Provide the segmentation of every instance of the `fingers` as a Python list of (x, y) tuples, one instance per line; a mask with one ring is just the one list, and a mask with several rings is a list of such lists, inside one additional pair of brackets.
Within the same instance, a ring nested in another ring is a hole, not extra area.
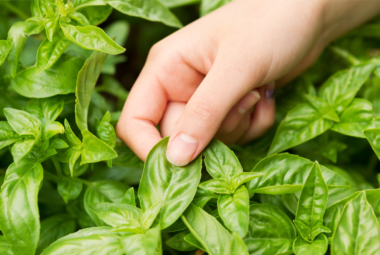
[(275, 120), (275, 101), (273, 96), (274, 94), (274, 83), (272, 83), (259, 88), (259, 91), (261, 96), (261, 100), (255, 105), (251, 118), (250, 126), (245, 135), (241, 137), (238, 141), (239, 144), (243, 144), (257, 138), (265, 133), (274, 124)]

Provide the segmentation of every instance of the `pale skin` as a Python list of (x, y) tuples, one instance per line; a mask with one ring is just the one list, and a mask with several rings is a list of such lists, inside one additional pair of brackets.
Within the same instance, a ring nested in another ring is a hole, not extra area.
[[(236, 0), (179, 30), (153, 46), (143, 69), (132, 89), (117, 125), (117, 135), (144, 161), (151, 148), (165, 136), (170, 136), (166, 155), (169, 161), (178, 166), (186, 165), (198, 156), (214, 136), (227, 144), (239, 143), (243, 144), (255, 139), (266, 132), (274, 122), (275, 112), (275, 103), (273, 97), (274, 84), (281, 86), (289, 82), (308, 68), (330, 42), (380, 13), (380, 0)], [(155, 126), (160, 125), (160, 133)]]

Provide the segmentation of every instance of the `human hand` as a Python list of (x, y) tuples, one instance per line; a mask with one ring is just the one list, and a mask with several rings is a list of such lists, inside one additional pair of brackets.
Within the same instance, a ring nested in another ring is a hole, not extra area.
[[(152, 48), (147, 61), (128, 98), (117, 126), (118, 135), (141, 159), (145, 159), (149, 151), (162, 137), (156, 127), (161, 122), (162, 136), (171, 135), (168, 145), (167, 157), (174, 165), (186, 165), (199, 155), (215, 135), (227, 143), (246, 142), (255, 138), (266, 131), (274, 121), (274, 100), (266, 95), (272, 95), (273, 84), (264, 86), (274, 81), (280, 85), (292, 79), (311, 65), (329, 42), (367, 19), (373, 14), (359, 12), (354, 19), (345, 20), (351, 9), (356, 11), (360, 1), (292, 0), (284, 1), (278, 0), (266, 1), (236, 0), (187, 26), (159, 42)], [(261, 98), (252, 115), (249, 109), (259, 100), (252, 91), (260, 91)], [(344, 2), (351, 2), (351, 7), (346, 10), (340, 6)]]

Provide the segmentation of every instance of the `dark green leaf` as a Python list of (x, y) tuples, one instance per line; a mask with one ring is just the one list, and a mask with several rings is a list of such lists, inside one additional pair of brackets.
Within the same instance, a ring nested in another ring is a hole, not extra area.
[(293, 248), (295, 255), (322, 255), (326, 254), (328, 246), (328, 241), (326, 236), (322, 234), (316, 237), (312, 243), (305, 241), (303, 238), (299, 237), (294, 241)]
[(376, 128), (378, 129), (368, 129), (362, 132), (367, 139), (372, 147), (372, 148), (380, 160), (380, 128)]
[(83, 186), (83, 184), (81, 180), (75, 178), (71, 178), (63, 176), (59, 179), (58, 184), (58, 192), (66, 203), (70, 200), (76, 199), (80, 194), (82, 190)]
[(196, 249), (198, 247), (196, 247), (191, 244), (187, 242), (186, 242), (184, 238), (189, 234), (190, 234), (190, 231), (186, 230), (175, 235), (166, 241), (166, 245), (176, 250), (181, 251), (191, 251)]

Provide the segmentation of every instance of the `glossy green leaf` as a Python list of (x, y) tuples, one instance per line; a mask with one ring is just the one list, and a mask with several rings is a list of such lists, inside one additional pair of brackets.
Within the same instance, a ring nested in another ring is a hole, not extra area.
[(7, 119), (9, 124), (13, 129), (15, 131), (20, 135), (30, 135), (35, 137), (36, 139), (39, 135), (41, 123), (39, 119), (32, 115), (27, 112), (15, 109), (9, 108), (5, 108), (4, 110), (4, 114)]
[(87, 19), (91, 25), (96, 26), (104, 22), (109, 16), (113, 10), (114, 9), (110, 6), (88, 6), (83, 8), (82, 8), (79, 10), (78, 11), (84, 15)]
[(75, 12), (77, 13), (69, 13), (68, 17), (76, 21), (80, 24), (86, 26), (90, 26), (91, 24), (87, 18), (86, 16), (79, 12)]
[(28, 139), (26, 140), (20, 141), (15, 143), (12, 147), (11, 151), (15, 164), (18, 164), (32, 149), (34, 145), (36, 140), (34, 139)]
[(232, 182), (234, 189), (235, 189), (241, 185), (254, 179), (264, 175), (264, 173), (254, 172), (242, 172), (233, 177), (231, 182)]
[[(294, 193), (302, 190), (303, 185), (309, 174), (313, 163), (307, 159), (295, 155), (287, 154), (279, 154), (267, 157), (258, 163), (252, 171), (255, 172), (264, 172), (265, 175), (252, 180), (247, 186), (249, 192), (257, 193), (272, 194), (272, 195), (288, 193)], [(335, 188), (350, 187), (349, 182), (345, 179), (336, 173), (321, 165), (321, 173), (329, 189)]]
[(132, 187), (127, 190), (127, 191), (124, 195), (122, 201), (122, 203), (129, 205), (136, 206), (135, 195), (134, 188)]
[(70, 200), (76, 199), (80, 194), (82, 190), (83, 186), (83, 184), (81, 180), (75, 178), (71, 178), (63, 176), (63, 177), (59, 179), (58, 184), (58, 192), (66, 203)]
[(355, 98), (348, 107), (344, 110), (340, 116), (341, 120), (339, 123), (335, 123), (331, 130), (347, 135), (355, 137), (365, 138), (362, 132), (366, 129), (377, 128), (375, 127), (380, 126), (380, 122), (374, 120), (372, 113), (372, 104), (368, 101), (364, 99)]
[(46, 118), (45, 119), (53, 121), (56, 120), (63, 110), (65, 103), (64, 99), (59, 96), (55, 96), (57, 97), (52, 97), (40, 99), (33, 99), (29, 101), (26, 108), (27, 111), (40, 119)]
[(5, 238), (4, 236), (0, 236), (0, 253), (3, 255), (14, 255), (8, 242)]
[(37, 75), (44, 71), (48, 69), (54, 65), (69, 46), (71, 42), (67, 40), (64, 36), (59, 33), (54, 37), (55, 38), (51, 41), (45, 39), (40, 45), (37, 52), (36, 71)]
[(3, 64), (8, 55), (8, 54), (12, 47), (12, 42), (10, 41), (4, 40), (0, 40), (0, 67)]
[(328, 247), (328, 241), (326, 236), (322, 234), (320, 234), (311, 243), (304, 240), (303, 238), (299, 237), (294, 241), (293, 248), (295, 255), (322, 255), (326, 254)]
[(368, 63), (364, 63), (336, 73), (327, 80), (322, 86), (319, 92), (319, 96), (323, 99), (327, 101), (330, 105), (334, 107), (335, 111), (339, 114), (343, 112), (349, 105), (363, 84), (365, 83), (376, 66), (376, 63), (370, 62)]
[(303, 143), (323, 133), (329, 129), (334, 125), (333, 121), (324, 118), (324, 117), (319, 111), (309, 104), (302, 104), (288, 112), (287, 116), (285, 118), (281, 123), (278, 128), (269, 150), (268, 155), (274, 154), (285, 150), (291, 148), (295, 146)]
[(225, 254), (230, 254), (249, 255), (247, 247), (244, 241), (235, 233), (233, 233), (232, 236), (232, 238), (230, 246), (230, 252)]
[(63, 254), (80, 255), (84, 254), (99, 255), (109, 254), (116, 255), (123, 255), (124, 253), (120, 242), (120, 238), (119, 234), (109, 231), (112, 229), (108, 227), (95, 227), (91, 228), (83, 229), (75, 233), (71, 234), (59, 239), (49, 246), (41, 255), (56, 255)]
[(331, 251), (333, 255), (361, 254), (362, 255), (376, 254), (380, 249), (380, 227), (372, 208), (367, 201), (365, 192), (363, 191), (354, 199), (347, 203), (340, 218), (339, 222), (336, 228), (335, 233), (332, 239)]
[(61, 28), (66, 38), (81, 47), (89, 50), (93, 50), (115, 55), (123, 53), (125, 49), (117, 44), (101, 29), (97, 27), (93, 26), (88, 26), (82, 27), (70, 25), (64, 22), (60, 22)]
[(103, 181), (95, 182), (88, 186), (84, 196), (84, 207), (86, 211), (98, 226), (103, 226), (104, 224), (103, 222), (89, 207), (90, 204), (95, 204), (105, 202), (121, 203), (123, 196), (126, 191), (128, 187), (124, 184), (119, 182), (108, 180)]
[(80, 71), (78, 75), (77, 83), (76, 88), (76, 92), (75, 117), (77, 126), (81, 130), (88, 130), (87, 120), (88, 116), (88, 112), (91, 98), (93, 91), (100, 74), (103, 65), (107, 57), (107, 54), (99, 52), (94, 52), (86, 61), (83, 67)]
[(232, 1), (233, 0), (210, 0), (206, 1), (202, 1), (200, 10), (201, 14), (201, 16), (204, 16), (209, 13), (219, 8)]
[(93, 163), (103, 161), (109, 160), (117, 157), (117, 153), (108, 145), (104, 142), (96, 137), (88, 131), (83, 129), (82, 133), (83, 139), (83, 148), (81, 154), (81, 164)]
[[(192, 234), (202, 245), (207, 253), (211, 255), (223, 255), (229, 247), (225, 245), (229, 243), (232, 237), (230, 233), (213, 217), (195, 205), (191, 204), (184, 213), (181, 218), (189, 229)], [(208, 233), (219, 233), (216, 235), (211, 235)]]
[(378, 129), (368, 129), (363, 131), (364, 136), (366, 137), (370, 144), (372, 148), (380, 160), (380, 128), (376, 128)]
[(55, 38), (57, 29), (59, 26), (59, 20), (60, 16), (55, 14), (56, 13), (50, 13), (44, 16), (44, 24), (46, 32), (47, 40), (51, 42), (53, 42)]
[[(185, 241), (198, 249), (203, 251), (207, 249), (203, 247), (202, 243), (199, 242), (194, 235), (190, 233), (191, 234), (186, 235), (184, 238)], [(228, 251), (228, 249), (225, 249), (225, 251)]]
[(199, 182), (201, 177), (201, 171), (202, 161), (200, 156), (186, 167), (179, 167), (175, 166), (168, 161), (165, 156), (168, 140), (168, 138), (163, 138), (150, 152), (146, 160), (143, 173), (138, 192), (141, 206), (144, 212), (150, 207), (159, 202), (163, 202), (162, 207), (161, 214), (158, 216), (161, 224), (161, 229), (165, 229), (175, 222), (182, 214), (191, 202), (194, 197)]
[(37, 254), (39, 254), (52, 243), (58, 239), (74, 232), (76, 228), (76, 224), (73, 218), (67, 214), (60, 214), (52, 216), (46, 219), (41, 222), (41, 232), (37, 250)]
[(37, 67), (34, 66), (27, 68), (19, 73), (11, 82), (13, 89), (18, 93), (26, 97), (42, 98), (49, 97), (60, 94), (67, 94), (75, 92), (77, 76), (79, 71), (82, 67), (84, 62), (83, 58), (68, 56), (70, 55), (63, 54), (53, 66), (40, 74), (37, 73)]
[(232, 194), (221, 194), (218, 200), (218, 210), (219, 214), (225, 225), (230, 231), (235, 232), (242, 238), (245, 237), (248, 231), (249, 219), (249, 195), (246, 186), (242, 185)]
[[(319, 164), (316, 161), (311, 168), (311, 170), (303, 186), (298, 203), (295, 221), (296, 225), (301, 236), (306, 240), (310, 242), (314, 240), (315, 237), (321, 233), (320, 231), (326, 231), (326, 229), (318, 228), (323, 226), (323, 218), (325, 211), (327, 203), (328, 197), (328, 188), (322, 175)], [(299, 227), (301, 225), (297, 223), (300, 223), (306, 226), (306, 229)]]
[(212, 179), (212, 180), (204, 182), (203, 182), (198, 186), (202, 189), (207, 190), (214, 193), (223, 194), (229, 194), (232, 192), (229, 190), (228, 183), (223, 179)]
[(96, 128), (97, 136), (102, 140), (107, 143), (110, 147), (114, 148), (116, 144), (116, 134), (114, 128), (110, 123), (111, 117), (109, 112), (107, 112), (104, 116), (101, 121), (97, 123)]
[(19, 135), (13, 129), (6, 121), (0, 121), (0, 149), (2, 149), (16, 142), (21, 139), (20, 138)]
[(160, 0), (160, 2), (164, 5), (169, 8), (173, 8), (181, 6), (190, 5), (188, 4), (193, 4), (201, 2), (201, 0)]
[(142, 234), (138, 234), (126, 235), (122, 237), (121, 242), (123, 246), (125, 254), (126, 255), (133, 255), (137, 254), (146, 255), (153, 255), (157, 254), (156, 251), (157, 248), (161, 239), (160, 234), (160, 229), (161, 228), (157, 227), (147, 231), (146, 233)]
[(37, 197), (40, 184), (43, 178), (43, 170), (41, 164), (31, 159), (25, 159), (17, 164), (11, 164), (7, 170), (4, 182), (1, 189), (0, 198), (0, 220), (1, 230), (9, 243), (14, 254), (28, 254), (33, 255), (37, 247), (40, 232), (39, 209), (38, 211)]
[(148, 230), (152, 225), (156, 218), (162, 207), (162, 203), (160, 202), (157, 203), (146, 210), (142, 216), (141, 220), (142, 226), (144, 231)]
[(191, 233), (189, 232), (191, 231), (186, 230), (175, 235), (166, 241), (166, 245), (176, 250), (185, 252), (187, 251), (191, 251), (196, 249), (198, 248), (184, 240), (184, 237)]
[(250, 254), (270, 255), (286, 253), (292, 250), (292, 246), (293, 242), (297, 236), (296, 230), (292, 222), (286, 214), (282, 210), (275, 206), (268, 204), (253, 204), (250, 208), (250, 219), (248, 235), (244, 240), (247, 245)]
[(329, 105), (329, 103), (318, 97), (311, 95), (306, 94), (304, 96), (307, 100), (309, 104), (313, 106), (322, 116), (325, 119), (331, 120), (335, 122), (340, 122), (340, 118), (339, 117), (331, 105)]

